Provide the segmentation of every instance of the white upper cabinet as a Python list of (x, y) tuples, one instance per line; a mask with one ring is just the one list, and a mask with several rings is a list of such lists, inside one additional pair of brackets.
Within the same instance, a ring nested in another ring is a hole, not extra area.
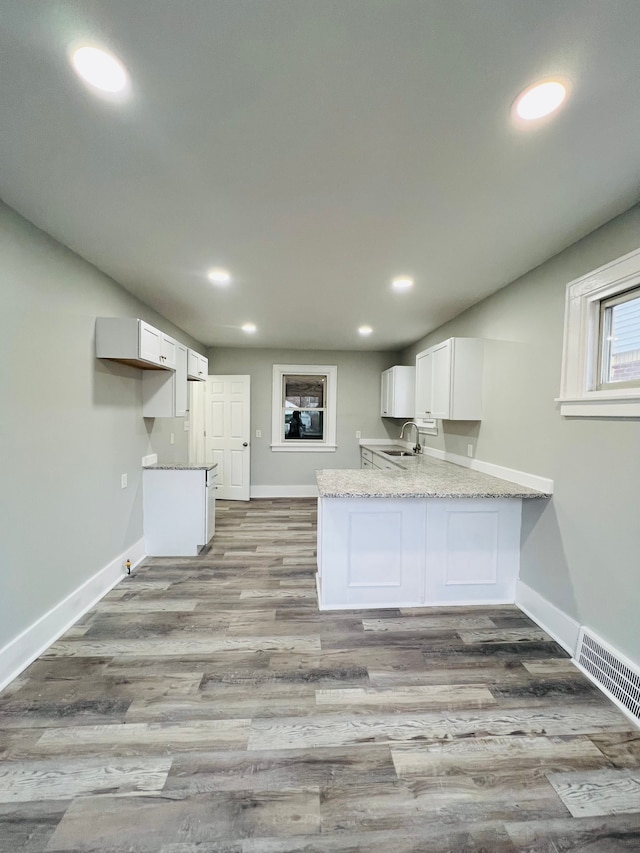
[(416, 407), (415, 418), (421, 419), (464, 420), (480, 420), (482, 416), (483, 352), (483, 340), (473, 338), (451, 338), (418, 354), (416, 358)]
[(411, 418), (414, 416), (415, 374), (415, 368), (408, 366), (393, 366), (381, 374), (381, 417)]
[(416, 356), (415, 395), (415, 420), (427, 420), (432, 418), (431, 412), (432, 376), (432, 350), (427, 350), (420, 353)]
[(187, 376), (190, 381), (205, 381), (208, 374), (208, 359), (192, 349), (188, 349), (188, 365)]
[(164, 369), (175, 370), (176, 364), (177, 343), (173, 338), (142, 320), (131, 318), (96, 318), (96, 356), (121, 362), (145, 369), (154, 370)]
[(142, 413), (143, 417), (181, 417), (186, 415), (188, 404), (187, 377), (187, 347), (176, 342), (176, 369), (172, 371), (147, 371), (142, 375), (143, 387), (143, 398)]

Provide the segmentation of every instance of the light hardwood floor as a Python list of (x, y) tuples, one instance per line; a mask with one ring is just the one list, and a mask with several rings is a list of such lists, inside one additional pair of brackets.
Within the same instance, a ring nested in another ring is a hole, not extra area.
[(0, 695), (0, 851), (70, 851), (190, 853), (442, 853), (539, 853), (640, 851), (640, 732), (575, 669), (563, 651), (514, 607), (318, 613), (315, 589), (315, 501), (257, 500), (250, 503), (218, 502), (218, 531), (208, 553), (198, 558), (150, 559), (123, 582)]

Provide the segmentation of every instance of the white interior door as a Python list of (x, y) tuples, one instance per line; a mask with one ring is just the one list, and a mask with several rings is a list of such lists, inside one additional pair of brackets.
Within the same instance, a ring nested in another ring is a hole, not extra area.
[(250, 496), (250, 375), (211, 375), (207, 377), (206, 461), (217, 463), (217, 498), (233, 500), (249, 500)]

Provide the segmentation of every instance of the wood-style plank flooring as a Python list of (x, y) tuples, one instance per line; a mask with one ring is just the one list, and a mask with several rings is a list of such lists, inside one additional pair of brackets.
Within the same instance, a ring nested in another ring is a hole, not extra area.
[(539, 853), (640, 851), (640, 732), (573, 667), (563, 650), (514, 607), (491, 607), (318, 613), (315, 586), (315, 501), (258, 500), (247, 503), (218, 502), (217, 532), (208, 553), (198, 558), (150, 559), (125, 580), (0, 695), (0, 852), (70, 851), (189, 853), (418, 853), (426, 851), (461, 853)]

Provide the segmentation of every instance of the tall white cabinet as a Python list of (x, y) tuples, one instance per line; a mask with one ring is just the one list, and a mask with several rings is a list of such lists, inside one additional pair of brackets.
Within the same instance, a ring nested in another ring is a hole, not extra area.
[(483, 359), (484, 343), (481, 339), (471, 338), (450, 338), (416, 355), (416, 400), (415, 415), (416, 419), (468, 420), (482, 420), (483, 373)]
[(412, 418), (414, 414), (415, 400), (415, 368), (410, 366), (393, 366), (382, 373), (381, 380), (381, 417)]

